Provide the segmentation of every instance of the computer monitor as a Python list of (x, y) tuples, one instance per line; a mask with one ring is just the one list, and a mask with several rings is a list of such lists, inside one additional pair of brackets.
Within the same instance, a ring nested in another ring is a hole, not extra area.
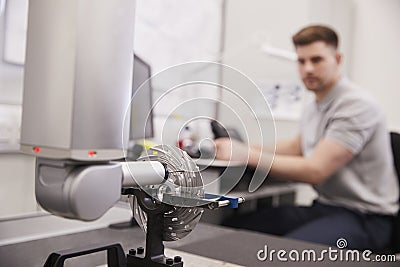
[(152, 93), (152, 88), (151, 81), (147, 79), (151, 78), (151, 66), (138, 56), (134, 55), (133, 75), (132, 90), (131, 114), (130, 129), (130, 140), (137, 140), (141, 139), (154, 137), (152, 104), (153, 106)]

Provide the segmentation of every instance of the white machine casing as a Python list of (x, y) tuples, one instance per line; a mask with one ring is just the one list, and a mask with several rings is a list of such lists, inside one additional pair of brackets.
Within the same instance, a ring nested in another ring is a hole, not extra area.
[(59, 216), (88, 221), (98, 219), (121, 198), (121, 186), (131, 186), (140, 184), (139, 179), (144, 183), (162, 183), (166, 175), (163, 164), (156, 162), (138, 164), (122, 162), (124, 155), (124, 144), (128, 144), (128, 137), (129, 123), (124, 124), (124, 119), (129, 122), (129, 109), (132, 82), (134, 22), (135, 0), (41, 0), (29, 2), (27, 46), (25, 68), (21, 144), (21, 151), (37, 157), (35, 184), (36, 199), (43, 208)]
[(29, 2), (27, 46), (25, 68), (22, 123), (21, 150), (39, 157), (91, 161), (100, 161), (123, 158), (123, 144), (129, 143), (123, 137), (128, 138), (129, 123), (124, 125), (123, 120), (130, 102), (131, 94), (133, 59), (134, 13), (135, 1), (129, 0), (43, 0)]

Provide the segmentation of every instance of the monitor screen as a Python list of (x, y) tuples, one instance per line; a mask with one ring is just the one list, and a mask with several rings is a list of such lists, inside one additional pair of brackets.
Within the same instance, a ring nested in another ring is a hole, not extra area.
[(152, 98), (152, 90), (151, 81), (147, 79), (151, 77), (151, 66), (135, 54), (134, 59), (133, 73), (132, 92), (131, 112), (130, 135), (130, 140), (135, 140), (154, 137), (153, 124), (153, 116), (152, 107), (153, 103)]

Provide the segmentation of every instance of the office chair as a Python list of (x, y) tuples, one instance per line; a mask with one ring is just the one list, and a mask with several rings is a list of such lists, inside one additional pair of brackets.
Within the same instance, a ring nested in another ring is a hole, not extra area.
[[(397, 175), (399, 182), (399, 187), (400, 185), (400, 133), (394, 132), (390, 132), (391, 145), (393, 154), (394, 164)], [(391, 251), (392, 249), (396, 253), (400, 252), (400, 210), (397, 215), (397, 216), (394, 217), (394, 233), (392, 242), (392, 246)], [(399, 204), (400, 202), (400, 197), (399, 199)]]

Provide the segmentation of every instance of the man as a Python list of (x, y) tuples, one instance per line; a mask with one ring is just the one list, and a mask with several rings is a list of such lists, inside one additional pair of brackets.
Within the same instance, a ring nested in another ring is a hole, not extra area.
[(398, 185), (393, 166), (389, 135), (386, 126), (383, 112), (369, 96), (357, 89), (339, 73), (342, 56), (338, 51), (338, 35), (331, 29), (325, 26), (315, 25), (302, 29), (292, 37), (298, 58), (298, 69), (305, 87), (315, 94), (315, 100), (304, 110), (301, 120), (300, 133), (295, 139), (279, 142), (276, 146), (275, 156), (268, 150), (253, 146), (248, 147), (241, 143), (225, 138), (216, 140), (217, 158), (228, 160), (248, 160), (248, 165), (255, 167), (259, 164), (265, 169), (269, 168), (272, 159), (270, 174), (274, 177), (312, 184), (319, 195), (311, 207), (281, 207), (264, 210), (227, 220), (226, 225), (249, 229), (334, 246), (339, 238), (346, 238), (349, 248), (362, 249), (379, 249), (385, 247), (390, 241), (392, 227), (391, 218), (398, 210)]

